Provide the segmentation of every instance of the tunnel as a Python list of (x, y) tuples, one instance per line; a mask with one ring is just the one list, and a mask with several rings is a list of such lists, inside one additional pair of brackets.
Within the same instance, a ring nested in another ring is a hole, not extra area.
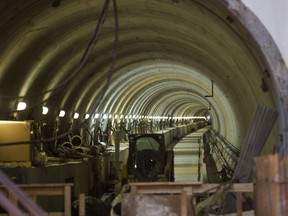
[(288, 70), (276, 44), (268, 31), (253, 12), (248, 9), (241, 1), (227, 0), (211, 0), (207, 1), (195, 0), (103, 0), (99, 1), (91, 0), (2, 0), (0, 4), (0, 116), (1, 120), (8, 120), (44, 122), (51, 134), (44, 139), (51, 140), (56, 123), (63, 135), (71, 130), (90, 127), (98, 116), (116, 118), (150, 118), (155, 117), (180, 119), (198, 117), (211, 119), (211, 127), (240, 150), (248, 132), (258, 105), (263, 105), (277, 111), (278, 118), (261, 153), (272, 153), (275, 144), (279, 144), (281, 151), (286, 153), (288, 112), (287, 94), (288, 84)]
[[(277, 142), (281, 133), (285, 143), (287, 105), (285, 101), (287, 84), (286, 67), (277, 48), (272, 39), (255, 15), (240, 2), (226, 1), (208, 1), (210, 2), (177, 0), (165, 1), (123, 1), (119, 2), (99, 1), (64, 1), (60, 0), (40, 2), (36, 1), (1, 1), (1, 75), (0, 79), (1, 99), (1, 119), (33, 120), (38, 121), (42, 119), (52, 126), (58, 117), (59, 110), (65, 110), (65, 116), (59, 120), (64, 132), (68, 126), (76, 127), (82, 123), (89, 114), (90, 118), (96, 114), (154, 116), (211, 116), (213, 127), (236, 146), (241, 146), (258, 103), (277, 109), (280, 117), (272, 132), (267, 151), (271, 151), (271, 146)], [(17, 111), (18, 102), (24, 102), (27, 107), (22, 111)], [(41, 115), (44, 106), (50, 110), (45, 116)], [(78, 114), (79, 118), (73, 120), (74, 113)]]

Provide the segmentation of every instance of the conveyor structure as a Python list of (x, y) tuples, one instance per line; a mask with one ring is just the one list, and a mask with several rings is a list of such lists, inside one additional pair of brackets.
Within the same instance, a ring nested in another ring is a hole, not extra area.
[(184, 137), (175, 145), (174, 150), (174, 168), (175, 182), (202, 182), (205, 180), (206, 172), (206, 168), (203, 162), (203, 152), (204, 154), (203, 145), (203, 134), (210, 128), (207, 126), (189, 134)]

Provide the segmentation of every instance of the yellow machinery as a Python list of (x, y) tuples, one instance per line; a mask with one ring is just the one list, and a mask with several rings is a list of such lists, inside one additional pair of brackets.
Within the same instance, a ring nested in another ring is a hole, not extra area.
[(164, 134), (129, 134), (129, 153), (127, 161), (123, 168), (122, 173), (122, 183), (135, 182), (142, 182), (165, 181), (174, 181), (174, 175), (173, 152), (173, 148), (166, 147), (165, 142)]
[(0, 121), (0, 162), (5, 163), (22, 163), (25, 165), (31, 165), (32, 160), (33, 156), (32, 157), (33, 150), (32, 152), (31, 146), (32, 130), (32, 122), (24, 121)]

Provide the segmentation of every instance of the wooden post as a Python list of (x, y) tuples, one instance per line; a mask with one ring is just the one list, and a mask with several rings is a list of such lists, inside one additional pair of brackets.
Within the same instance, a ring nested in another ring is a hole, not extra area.
[(85, 216), (86, 212), (85, 209), (86, 211), (85, 206), (85, 194), (81, 193), (80, 195), (79, 193), (79, 216)]
[(236, 192), (236, 204), (237, 216), (242, 216), (242, 193), (240, 192)]
[(279, 166), (279, 157), (278, 153), (273, 155), (263, 156), (256, 159), (256, 188), (255, 192), (256, 198), (256, 210), (255, 208), (256, 215), (267, 216), (275, 215), (280, 216), (285, 216), (281, 214), (280, 207), (281, 203), (280, 202), (280, 186), (279, 177), (280, 173)]
[(70, 185), (65, 185), (64, 188), (64, 211), (65, 211), (64, 215), (67, 216), (71, 216), (71, 189)]
[(279, 165), (280, 175), (279, 179), (280, 183), (280, 198), (281, 202), (279, 203), (281, 212), (281, 216), (288, 216), (288, 185), (287, 187), (288, 179), (288, 155), (284, 155), (282, 158), (280, 155), (280, 160)]
[(181, 195), (181, 216), (187, 216), (187, 194), (185, 190), (182, 190)]

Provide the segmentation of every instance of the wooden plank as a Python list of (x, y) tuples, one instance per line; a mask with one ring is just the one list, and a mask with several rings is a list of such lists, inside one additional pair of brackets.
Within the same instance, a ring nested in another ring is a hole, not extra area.
[(80, 195), (79, 193), (79, 216), (85, 216), (86, 213), (85, 212), (86, 208), (85, 210), (85, 194), (81, 193)]
[(256, 215), (263, 215), (265, 211), (265, 204), (266, 198), (262, 195), (266, 193), (265, 179), (265, 175), (266, 169), (265, 170), (266, 164), (266, 156), (263, 157), (259, 157), (255, 159), (256, 171), (255, 175), (256, 181), (254, 196), (256, 201), (255, 210)]
[(51, 216), (64, 216), (64, 213), (62, 212), (49, 212), (48, 215)]
[(280, 206), (281, 216), (287, 216), (288, 214), (288, 184), (287, 186), (288, 180), (288, 156), (286, 155), (284, 155), (284, 156), (280, 158), (279, 165), (279, 175), (280, 193), (280, 197), (281, 203), (279, 203)]
[[(63, 195), (64, 193), (64, 186), (72, 187), (74, 185), (71, 183), (66, 183), (62, 184), (60, 183), (58, 184), (34, 184), (16, 185), (19, 187), (24, 191), (30, 196), (43, 195)], [(7, 191), (7, 189), (2, 185), (0, 185), (0, 190)]]
[[(286, 215), (284, 216), (287, 216), (288, 214), (288, 184), (287, 186), (288, 178), (288, 155), (285, 155), (283, 161), (282, 165), (283, 169), (283, 178), (284, 176), (283, 180), (284, 184), (283, 185), (284, 196), (285, 202), (282, 204), (285, 206), (281, 207), (284, 209), (281, 211), (286, 213)], [(281, 197), (281, 201), (283, 198), (284, 197)], [(281, 190), (282, 192), (282, 189)]]
[(43, 187), (39, 188), (26, 188), (22, 190), (24, 191), (30, 196), (41, 196), (48, 195), (46, 196), (60, 195), (64, 195), (64, 187), (58, 188), (48, 188)]
[[(219, 187), (219, 184), (210, 184), (178, 183), (173, 183), (169, 182), (165, 183), (156, 182), (154, 183), (132, 183), (128, 184), (131, 185), (131, 190), (141, 194), (162, 194), (166, 193), (171, 194), (181, 194), (183, 188), (189, 188), (189, 187), (193, 188), (193, 193), (202, 193), (207, 191), (212, 192), (216, 192)], [(234, 192), (253, 192), (254, 187), (252, 183), (234, 183), (236, 184), (231, 184), (227, 189), (227, 191)]]
[[(269, 170), (268, 176), (265, 177), (269, 179), (269, 183), (270, 193), (267, 197), (270, 195), (270, 207), (272, 210), (272, 215), (281, 215), (280, 210), (280, 193), (279, 174), (279, 165), (278, 167), (279, 159), (279, 155), (277, 154), (273, 155), (270, 155), (268, 158), (269, 161), (268, 166), (268, 172)], [(277, 180), (278, 178), (278, 183), (273, 181)]]
[(266, 216), (277, 215), (281, 215), (280, 210), (280, 196), (279, 173), (279, 168), (278, 164), (279, 158), (278, 154), (274, 154), (276, 155), (271, 155), (259, 157), (256, 160), (256, 188), (255, 192), (256, 198), (256, 210), (255, 208), (256, 215)]
[(65, 185), (64, 188), (64, 211), (65, 211), (64, 215), (67, 216), (71, 216), (71, 187), (69, 185)]

